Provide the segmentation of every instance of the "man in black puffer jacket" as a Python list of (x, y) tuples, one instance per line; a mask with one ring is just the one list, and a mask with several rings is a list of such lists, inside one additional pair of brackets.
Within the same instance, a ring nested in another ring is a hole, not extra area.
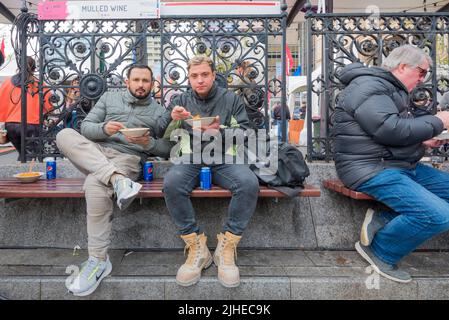
[(371, 208), (367, 211), (361, 232), (361, 241), (356, 243), (356, 249), (373, 267), (380, 274), (394, 281), (403, 282), (411, 281), (410, 275), (396, 266), (397, 262), (414, 250), (426, 240), (449, 229), (449, 174), (419, 163), (427, 148), (439, 146), (446, 141), (432, 139), (449, 126), (449, 112), (440, 112), (435, 115), (414, 116), (409, 109), (409, 93), (425, 78), (432, 61), (428, 55), (421, 49), (408, 45), (394, 49), (384, 61), (382, 68), (376, 67), (367, 68), (358, 62), (344, 67), (339, 75), (340, 81), (347, 86), (338, 96), (333, 133), (335, 140), (335, 163), (338, 176), (347, 187), (366, 193), (391, 208), (392, 212), (374, 212)]

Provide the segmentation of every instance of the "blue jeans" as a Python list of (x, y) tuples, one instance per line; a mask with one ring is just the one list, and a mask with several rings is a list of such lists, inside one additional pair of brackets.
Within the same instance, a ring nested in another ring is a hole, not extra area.
[(371, 248), (375, 255), (385, 262), (393, 265), (417, 248), (421, 244), (432, 237), (449, 229), (449, 174), (428, 166), (418, 163), (415, 169), (386, 169), (361, 185), (357, 190), (368, 194), (389, 207), (395, 212), (380, 212), (381, 217), (388, 224), (377, 232), (371, 244)]
[[(282, 120), (276, 120), (278, 131), (278, 141), (282, 141)], [(286, 120), (286, 133), (287, 133), (286, 135), (287, 137), (285, 141), (289, 142), (288, 141), (288, 120)]]
[[(211, 165), (212, 180), (213, 184), (220, 186), (231, 191), (232, 196), (228, 210), (228, 217), (223, 227), (223, 232), (228, 231), (236, 235), (241, 235), (246, 227), (255, 210), (257, 202), (259, 190), (259, 184), (256, 175), (251, 171), (247, 165), (229, 164), (222, 164), (220, 165)], [(202, 165), (196, 164), (181, 164), (172, 166), (164, 178), (164, 194), (166, 205), (178, 228), (181, 235), (186, 235), (194, 232), (199, 233), (199, 228), (196, 221), (195, 214), (189, 195), (193, 189), (199, 186), (199, 175)], [(217, 212), (211, 207), (210, 214)]]

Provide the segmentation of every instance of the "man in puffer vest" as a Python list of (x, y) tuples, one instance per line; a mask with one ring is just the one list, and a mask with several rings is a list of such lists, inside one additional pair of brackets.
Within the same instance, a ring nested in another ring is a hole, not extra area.
[(367, 194), (389, 207), (391, 211), (374, 212), (371, 208), (367, 212), (362, 227), (360, 241), (356, 243), (356, 249), (363, 258), (370, 263), (374, 270), (389, 279), (403, 283), (411, 281), (410, 275), (405, 271), (398, 268), (397, 263), (424, 242), (432, 237), (449, 229), (449, 174), (420, 163), (426, 148), (437, 147), (447, 141), (433, 139), (449, 126), (449, 112), (440, 112), (435, 115), (427, 115), (415, 116), (410, 109), (410, 93), (428, 74), (432, 61), (424, 51), (411, 45), (404, 45), (393, 50), (383, 62), (382, 67), (366, 67), (358, 62), (344, 67), (338, 77), (346, 87), (339, 96), (335, 112), (335, 121), (333, 131), (335, 139), (335, 163), (338, 176), (347, 187)]
[[(178, 228), (180, 236), (186, 244), (188, 255), (186, 262), (179, 268), (176, 278), (178, 285), (189, 286), (199, 282), (202, 270), (210, 266), (213, 260), (218, 267), (218, 278), (220, 283), (226, 287), (234, 287), (239, 285), (240, 281), (239, 270), (235, 263), (236, 248), (249, 221), (256, 207), (259, 190), (258, 179), (246, 164), (215, 163), (208, 165), (212, 173), (212, 183), (232, 191), (232, 197), (228, 210), (228, 217), (222, 228), (222, 232), (217, 235), (218, 243), (213, 258), (209, 251), (205, 234), (201, 233), (196, 221), (195, 214), (189, 195), (191, 191), (199, 185), (199, 174), (204, 163), (188, 162), (190, 163), (174, 164), (164, 178), (164, 190), (166, 205)], [(188, 78), (192, 89), (175, 97), (170, 108), (166, 113), (166, 121), (178, 121), (186, 136), (187, 143), (181, 146), (182, 156), (187, 158), (194, 153), (196, 147), (190, 148), (191, 144), (195, 141), (193, 130), (200, 130), (202, 134), (209, 133), (218, 135), (223, 134), (224, 126), (230, 130), (244, 129), (248, 127), (249, 122), (242, 99), (233, 92), (219, 87), (214, 83), (215, 77), (215, 70), (212, 60), (205, 56), (196, 56), (188, 62)], [(184, 121), (192, 116), (209, 117), (216, 117), (210, 125), (198, 127), (194, 129)], [(201, 142), (196, 145), (201, 150), (206, 146)], [(219, 155), (224, 157), (227, 150), (223, 150)]]

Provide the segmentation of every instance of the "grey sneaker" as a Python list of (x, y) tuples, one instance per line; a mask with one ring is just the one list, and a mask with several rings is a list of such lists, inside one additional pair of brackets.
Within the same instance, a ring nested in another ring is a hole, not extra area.
[(142, 187), (142, 185), (136, 182), (135, 182), (128, 178), (123, 178), (117, 180), (114, 185), (114, 192), (117, 199), (117, 203), (118, 207), (122, 210), (126, 209), (132, 202), (139, 192)]
[(364, 221), (362, 225), (360, 236), (360, 241), (362, 245), (366, 246), (370, 246), (373, 239), (378, 230), (382, 229), (386, 225), (382, 218), (380, 218), (378, 213), (376, 213), (373, 209), (369, 208), (366, 213)]
[(112, 269), (112, 265), (108, 256), (106, 261), (103, 261), (97, 258), (93, 257), (89, 257), (81, 266), (81, 270), (78, 275), (74, 278), (72, 282), (66, 284), (67, 289), (76, 296), (86, 296), (94, 292), (100, 283), (102, 279), (111, 273)]
[(373, 253), (369, 246), (363, 246), (358, 242), (354, 245), (357, 251), (373, 268), (376, 272), (391, 280), (398, 282), (404, 283), (408, 283), (412, 280), (411, 276), (406, 272), (400, 269), (395, 265), (391, 265), (383, 262)]

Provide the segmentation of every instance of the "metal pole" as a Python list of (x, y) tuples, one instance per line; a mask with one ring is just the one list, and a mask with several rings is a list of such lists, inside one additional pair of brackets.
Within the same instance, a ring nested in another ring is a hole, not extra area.
[(307, 39), (306, 41), (307, 45), (307, 91), (307, 110), (306, 115), (307, 137), (307, 158), (309, 162), (311, 162), (313, 153), (312, 134), (312, 99), (312, 83), (313, 61), (312, 51), (313, 49), (313, 41), (311, 32), (312, 6), (309, 1), (306, 5), (307, 10), (306, 15), (306, 27), (307, 31), (306, 35)]
[(326, 13), (333, 13), (333, 0), (326, 0), (325, 3)]
[(281, 141), (286, 143), (286, 137), (287, 131), (286, 124), (286, 113), (285, 109), (286, 105), (286, 83), (287, 79), (286, 74), (286, 44), (287, 46), (286, 39), (286, 22), (287, 14), (286, 12), (287, 6), (284, 0), (283, 1), (281, 8), (283, 10), (282, 25), (282, 69), (281, 67), (282, 73), (281, 96), (281, 129), (282, 137)]
[[(23, 29), (18, 29), (20, 42), (21, 46), (20, 53), (20, 62), (19, 62), (21, 74), (21, 141), (20, 160), (22, 163), (26, 162), (26, 146), (27, 112), (27, 80), (28, 82), (27, 73), (27, 36), (26, 32), (27, 28), (27, 24), (22, 26)], [(26, 4), (26, 1), (21, 1), (23, 2), (21, 10), (22, 14), (26, 14), (28, 11)]]
[[(322, 142), (323, 136), (325, 141), (324, 146), (325, 160), (328, 162), (330, 159), (330, 146), (331, 142), (329, 138), (329, 113), (330, 103), (331, 81), (329, 80), (330, 68), (334, 69), (333, 68), (330, 55), (335, 55), (329, 50), (332, 46), (331, 41), (336, 36), (329, 34), (324, 37), (323, 46), (322, 69), (322, 73), (324, 76), (324, 93), (320, 102), (322, 102), (322, 105), (320, 105), (320, 122), (319, 151), (323, 153), (322, 146), (323, 148)], [(325, 0), (326, 13), (331, 14), (333, 11), (333, 0)]]
[[(264, 113), (264, 117), (265, 131), (266, 136), (270, 136), (271, 125), (270, 118), (269, 104), (268, 106), (269, 99), (268, 98), (270, 94), (269, 89), (269, 85), (268, 72), (266, 72), (266, 76), (263, 78), (265, 79), (264, 86), (264, 94), (265, 94), (263, 102)], [(264, 28), (264, 45), (268, 52), (268, 32), (267, 28)], [(264, 54), (264, 63), (265, 69), (268, 69), (268, 54)], [(269, 19), (269, 18), (265, 18), (268, 23)]]

